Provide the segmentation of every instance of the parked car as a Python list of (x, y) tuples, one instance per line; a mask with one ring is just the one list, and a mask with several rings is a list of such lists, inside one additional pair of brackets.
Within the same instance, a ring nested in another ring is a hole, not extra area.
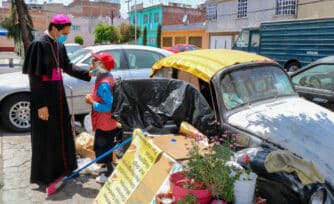
[[(99, 53), (102, 52), (109, 52), (115, 57), (115, 67), (112, 71), (115, 78), (146, 78), (148, 77), (153, 64), (160, 59), (173, 53), (162, 49), (144, 46), (128, 45), (102, 45), (98, 46), (87, 47), (82, 49), (70, 56), (70, 60), (75, 64), (83, 68), (88, 69), (92, 59), (91, 52)], [(29, 84), (28, 77), (19, 72), (0, 74), (0, 108), (2, 125), (11, 130), (16, 131), (27, 131), (30, 127), (30, 117)], [(91, 91), (94, 78), (89, 83), (72, 77), (64, 73), (63, 77), (69, 108), (73, 114), (85, 114), (89, 112), (90, 108), (83, 100), (85, 95)]]
[(177, 44), (169, 48), (166, 49), (168, 50), (175, 53), (187, 51), (201, 49), (195, 45), (189, 44)]
[(290, 75), (293, 83), (296, 89), (300, 96), (304, 97), (304, 98), (327, 108), (334, 111), (334, 56), (330, 56), (328, 57), (322, 58), (293, 73)]
[[(312, 162), (321, 173), (325, 181), (322, 185), (318, 181), (314, 181), (304, 186), (295, 173), (280, 172), (276, 173), (265, 172), (263, 157), (261, 165), (257, 163), (253, 170), (259, 175), (258, 182), (261, 184), (257, 186), (259, 195), (266, 198), (269, 203), (334, 203), (334, 196), (334, 164), (331, 157), (334, 146), (334, 112), (301, 98), (295, 90), (293, 85), (288, 76), (279, 64), (265, 57), (240, 51), (226, 50), (199, 50), (188, 52), (178, 53), (163, 59), (153, 65), (151, 76), (155, 78), (167, 77), (180, 79), (189, 82), (201, 92), (211, 106), (215, 114), (216, 122), (221, 128), (234, 134), (239, 147), (250, 148), (258, 147), (265, 152), (270, 152), (278, 150), (286, 150), (303, 159)], [(309, 171), (310, 167), (303, 166), (301, 171)]]
[(74, 43), (66, 43), (64, 44), (67, 52), (68, 56), (72, 55), (73, 53), (83, 48), (82, 47), (80, 44)]

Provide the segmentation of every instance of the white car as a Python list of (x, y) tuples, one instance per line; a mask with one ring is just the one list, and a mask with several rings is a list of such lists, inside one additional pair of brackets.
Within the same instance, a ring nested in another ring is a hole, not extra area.
[(64, 44), (67, 52), (68, 56), (70, 56), (75, 52), (83, 48), (82, 47), (80, 44), (76, 43), (66, 43)]
[[(115, 57), (115, 68), (111, 71), (116, 79), (119, 78), (148, 78), (152, 65), (157, 61), (166, 56), (173, 54), (173, 53), (163, 49), (145, 46), (131, 45), (101, 45), (99, 46), (93, 46), (84, 48), (76, 52), (70, 56), (70, 60), (75, 64), (81, 67), (88, 69), (92, 59), (91, 52), (99, 53), (102, 52), (109, 52)], [(19, 72), (0, 74), (0, 101), (1, 123), (4, 127), (13, 131), (27, 131), (30, 127), (30, 111), (29, 92), (30, 92), (28, 76)], [(83, 101), (85, 95), (91, 92), (93, 83), (95, 79), (93, 78), (89, 83), (72, 77), (65, 73), (63, 77), (69, 107), (72, 114), (85, 114), (90, 111), (90, 107)]]

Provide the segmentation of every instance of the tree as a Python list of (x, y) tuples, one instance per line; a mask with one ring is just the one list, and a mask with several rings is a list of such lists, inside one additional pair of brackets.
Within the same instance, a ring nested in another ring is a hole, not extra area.
[(83, 45), (83, 39), (81, 35), (76, 35), (74, 38), (74, 42), (79, 44), (82, 45)]
[(11, 0), (11, 12), (10, 16), (4, 19), (1, 23), (2, 26), (8, 30), (8, 34), (6, 35), (10, 38), (13, 38), (16, 45), (20, 44), (23, 40), (24, 50), (27, 50), (30, 44), (33, 39), (32, 30), (33, 32), (33, 23), (31, 17), (28, 12), (27, 6), (24, 2), (23, 0)]
[(118, 28), (112, 25), (108, 26), (107, 30), (107, 34), (109, 37), (109, 42), (114, 43), (118, 43), (119, 41), (119, 33)]
[(157, 30), (157, 36), (156, 40), (157, 46), (159, 49), (161, 46), (161, 24), (159, 24)]
[(143, 33), (143, 45), (147, 45), (147, 28), (145, 25)]
[[(123, 23), (120, 26), (120, 30), (121, 40), (120, 38), (121, 43), (124, 43), (129, 42), (135, 39), (135, 26), (131, 24), (130, 25)], [(136, 28), (137, 40), (140, 37), (141, 33), (140, 27), (138, 25)]]
[(94, 32), (95, 38), (95, 43), (99, 43), (98, 44), (109, 42), (110, 43), (118, 43), (120, 36), (119, 38), (119, 33), (117, 27), (113, 26), (114, 25), (98, 24), (95, 28)]

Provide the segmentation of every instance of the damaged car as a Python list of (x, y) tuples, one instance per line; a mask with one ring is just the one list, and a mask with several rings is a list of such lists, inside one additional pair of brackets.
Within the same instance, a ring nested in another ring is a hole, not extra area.
[[(189, 83), (197, 90), (207, 103), (196, 104), (193, 99), (199, 95), (189, 95), (172, 91), (168, 93), (168, 102), (159, 100), (167, 96), (159, 87), (159, 79), (151, 79), (155, 82), (145, 81), (151, 83), (146, 90), (137, 88), (138, 94), (131, 94), (125, 92), (123, 96), (116, 96), (115, 105), (119, 110), (115, 109), (115, 116), (123, 123), (129, 123), (129, 113), (142, 112), (132, 120), (133, 125), (144, 128), (150, 126), (167, 127), (174, 122), (177, 127), (179, 121), (174, 119), (174, 115), (183, 114), (184, 119), (193, 119), (192, 114), (199, 116), (196, 120), (199, 124), (189, 121), (207, 135), (217, 133), (223, 130), (231, 132), (236, 135), (236, 140), (241, 150), (238, 158), (248, 154), (250, 158), (248, 166), (258, 174), (257, 193), (268, 200), (268, 203), (333, 203), (334, 171), (334, 163), (331, 158), (331, 152), (334, 147), (334, 113), (316, 104), (299, 97), (288, 76), (279, 64), (267, 58), (258, 55), (240, 51), (224, 50), (199, 50), (180, 53), (164, 58), (153, 65), (151, 74), (152, 78), (176, 78)], [(282, 154), (286, 158), (293, 158), (297, 161), (310, 161), (300, 166), (296, 165), (297, 162), (284, 163), (285, 167), (291, 165), (292, 171), (268, 171), (265, 165), (269, 154), (284, 151), (292, 154)], [(135, 105), (145, 93), (149, 93), (149, 97), (152, 103), (140, 103), (133, 108), (127, 103), (122, 104), (125, 97)], [(311, 178), (311, 182), (305, 182), (298, 172), (310, 175), (316, 174), (318, 169), (322, 176)], [(209, 104), (212, 114), (197, 114), (204, 106)], [(160, 87), (170, 87), (169, 83), (165, 84)], [(121, 85), (131, 91), (132, 87)], [(180, 98), (186, 102), (179, 102)], [(155, 90), (160, 90), (157, 95)], [(306, 164), (312, 163), (311, 167)], [(128, 113), (123, 115), (124, 111)]]

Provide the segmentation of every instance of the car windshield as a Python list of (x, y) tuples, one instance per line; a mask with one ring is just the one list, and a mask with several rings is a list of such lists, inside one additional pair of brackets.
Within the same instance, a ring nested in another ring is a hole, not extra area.
[(290, 81), (284, 71), (276, 67), (262, 67), (251, 67), (247, 69), (238, 69), (234, 71), (228, 73), (223, 76), (222, 81), (222, 93), (224, 104), (227, 109), (231, 109), (242, 105), (270, 98), (275, 98), (281, 96), (291, 95), (295, 95), (295, 92)]
[(69, 56), (70, 61), (74, 64), (76, 64), (80, 61), (88, 54), (92, 51), (88, 49), (81, 49)]

